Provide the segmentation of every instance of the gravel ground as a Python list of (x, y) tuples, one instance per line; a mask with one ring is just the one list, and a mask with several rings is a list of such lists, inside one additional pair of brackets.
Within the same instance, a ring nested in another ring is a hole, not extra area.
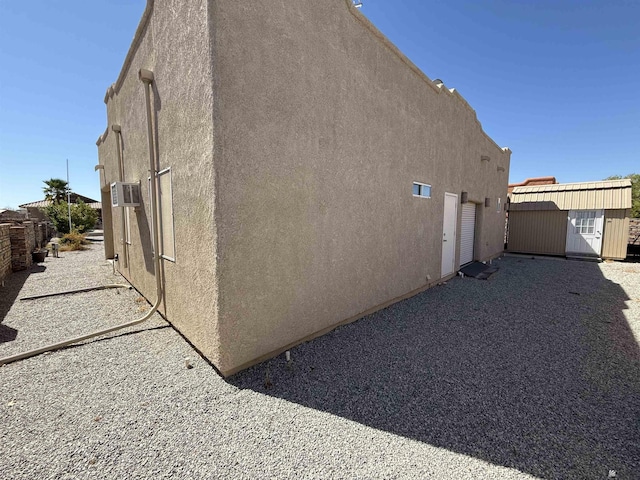
[[(289, 365), (282, 355), (224, 381), (157, 314), (150, 322), (76, 346), (0, 367), (0, 478), (349, 478), (607, 478), (612, 470), (618, 478), (640, 478), (640, 264), (578, 262), (506, 258), (497, 262), (501, 269), (487, 281), (458, 278), (293, 349)], [(15, 274), (0, 292), (0, 357), (137, 317), (147, 305), (134, 290), (108, 290), (24, 302), (16, 297), (123, 281), (102, 258), (101, 243), (86, 252), (62, 253), (60, 259), (49, 258), (29, 275)], [(193, 368), (185, 368), (185, 358), (190, 357)]]

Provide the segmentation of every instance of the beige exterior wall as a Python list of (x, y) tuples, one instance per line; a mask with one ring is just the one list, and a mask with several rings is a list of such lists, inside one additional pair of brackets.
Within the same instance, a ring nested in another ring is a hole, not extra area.
[[(119, 241), (122, 209), (113, 209), (111, 221), (121, 272), (153, 302), (154, 297), (147, 179), (148, 159), (143, 85), (135, 78), (139, 68), (153, 70), (159, 168), (172, 167), (176, 262), (164, 261), (167, 318), (226, 375), (310, 337), (440, 281), (444, 194), (468, 192), (468, 200), (478, 204), (475, 258), (482, 261), (499, 255), (503, 248), (504, 211), (497, 208), (497, 198), (506, 201), (510, 151), (501, 149), (483, 132), (474, 112), (459, 94), (435, 85), (404, 57), (346, 0), (296, 2), (265, 8), (257, 2), (180, 2), (176, 0), (149, 5), (118, 82), (107, 97), (108, 129), (98, 140), (103, 186), (118, 179), (116, 137), (110, 125), (121, 124), (124, 148), (125, 181), (142, 181), (144, 207), (131, 214), (132, 243), (125, 248)], [(431, 199), (412, 197), (413, 181), (432, 185)], [(491, 207), (483, 207), (488, 196)]]
[[(154, 134), (157, 140), (158, 171), (170, 167), (172, 171), (176, 261), (162, 260), (165, 291), (161, 312), (201, 351), (217, 365), (219, 349), (217, 315), (218, 295), (216, 265), (216, 231), (214, 217), (213, 119), (213, 105), (210, 38), (206, 0), (185, 2), (174, 0), (148, 4), (146, 12), (119, 78), (105, 98), (107, 105), (107, 129), (98, 141), (99, 159), (104, 168), (101, 172), (101, 188), (118, 179), (117, 141), (111, 125), (121, 125), (123, 148), (124, 182), (141, 182), (143, 206), (135, 209), (113, 208), (111, 218), (115, 253), (119, 256), (118, 269), (153, 304), (156, 296), (151, 240), (152, 236), (149, 193), (149, 160), (144, 85), (138, 78), (138, 69), (145, 68), (154, 72), (152, 103), (155, 117)], [(128, 212), (132, 243), (125, 247), (122, 243), (121, 216)], [(109, 208), (109, 204), (103, 204), (103, 210)]]
[(621, 260), (626, 258), (627, 252), (628, 235), (629, 229), (629, 220), (630, 210), (605, 210), (604, 215), (604, 228), (601, 258), (606, 259), (614, 259)]
[[(210, 13), (214, 46), (214, 92), (221, 108), (216, 110), (216, 148), (221, 344), (233, 346), (225, 350), (221, 370), (228, 373), (349, 318), (354, 318), (374, 307), (430, 285), (440, 278), (444, 194), (467, 191), (469, 200), (482, 204), (490, 196), (492, 207), (479, 209), (475, 258), (485, 259), (502, 253), (504, 213), (495, 211), (497, 196), (506, 201), (509, 155), (484, 134), (474, 112), (462, 98), (443, 87), (438, 89), (390, 44), (345, 0), (319, 2), (287, 2), (286, 7), (265, 8), (258, 3), (216, 2)], [(413, 198), (411, 188), (414, 181), (432, 185), (432, 199)]]
[(568, 212), (559, 210), (547, 211), (509, 211), (509, 221), (508, 252), (554, 255), (565, 255), (567, 228), (567, 220)]

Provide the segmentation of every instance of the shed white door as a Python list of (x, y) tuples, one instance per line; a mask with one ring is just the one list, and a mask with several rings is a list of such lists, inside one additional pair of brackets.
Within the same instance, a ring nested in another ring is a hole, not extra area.
[(456, 237), (457, 211), (458, 195), (450, 193), (445, 193), (444, 206), (443, 231), (442, 248), (441, 273), (441, 278), (454, 273), (455, 267)]
[(460, 261), (461, 266), (474, 261), (475, 220), (476, 214), (476, 204), (472, 203), (464, 203), (462, 207), (461, 232)]
[(600, 256), (602, 244), (603, 220), (603, 210), (571, 210), (569, 213), (567, 230), (566, 251), (567, 255), (573, 254), (597, 256)]

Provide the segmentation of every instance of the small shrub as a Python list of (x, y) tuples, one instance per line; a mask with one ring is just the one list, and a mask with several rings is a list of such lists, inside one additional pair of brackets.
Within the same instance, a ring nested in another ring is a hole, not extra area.
[(62, 236), (60, 240), (60, 250), (65, 251), (86, 250), (85, 246), (89, 243), (86, 239), (85, 235), (82, 234), (77, 231), (73, 231), (70, 233), (68, 233)]

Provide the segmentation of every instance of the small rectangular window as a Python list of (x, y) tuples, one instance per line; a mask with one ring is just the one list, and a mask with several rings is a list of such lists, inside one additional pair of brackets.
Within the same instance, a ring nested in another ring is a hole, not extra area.
[(593, 234), (595, 231), (595, 211), (579, 211), (576, 213), (575, 228), (575, 234)]
[(430, 198), (431, 196), (431, 186), (427, 184), (425, 184), (414, 182), (413, 185), (413, 196), (426, 198)]

